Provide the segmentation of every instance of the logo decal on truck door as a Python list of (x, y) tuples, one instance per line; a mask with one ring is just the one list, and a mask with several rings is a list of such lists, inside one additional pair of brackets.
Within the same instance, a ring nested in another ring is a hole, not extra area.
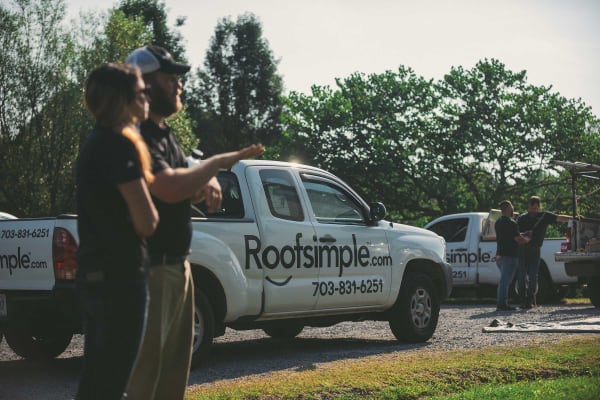
[(267, 276), (265, 279), (271, 283), (277, 286), (283, 286), (287, 285), (292, 278), (291, 274), (290, 276), (283, 281), (284, 282), (279, 282), (275, 281), (269, 277)]
[[(245, 268), (250, 270), (252, 262), (259, 269), (267, 268), (273, 270), (279, 267), (287, 269), (298, 268), (339, 268), (338, 276), (342, 278), (344, 269), (352, 267), (357, 268), (392, 266), (392, 256), (385, 256), (371, 257), (368, 246), (358, 245), (356, 235), (352, 234), (353, 245), (335, 246), (318, 244), (312, 245), (300, 245), (300, 239), (303, 233), (296, 233), (294, 245), (285, 245), (280, 249), (272, 245), (266, 246), (263, 250), (260, 238), (253, 235), (245, 235)], [(282, 282), (277, 282), (267, 276), (265, 279), (278, 286), (285, 286), (292, 278), (292, 274)]]
[(17, 254), (6, 254), (0, 255), (0, 269), (7, 269), (12, 276), (13, 270), (20, 269), (30, 269), (48, 268), (46, 261), (32, 261), (30, 258), (31, 253), (21, 252), (21, 247), (17, 247)]
[(450, 252), (446, 254), (446, 261), (451, 264), (466, 264), (469, 268), (472, 264), (481, 263), (486, 263), (495, 261), (495, 257), (490, 253), (486, 252), (482, 252), (481, 248), (479, 248), (477, 253), (473, 252), (455, 251), (453, 248)]

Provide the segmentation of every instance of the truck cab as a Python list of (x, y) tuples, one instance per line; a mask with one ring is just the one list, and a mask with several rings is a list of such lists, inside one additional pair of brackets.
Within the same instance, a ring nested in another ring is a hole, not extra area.
[(482, 212), (462, 213), (443, 216), (426, 225), (425, 228), (430, 230), (445, 238), (447, 245), (447, 260), (452, 266), (453, 284), (457, 287), (474, 286), (474, 285), (497, 282), (499, 278), (499, 272), (495, 262), (495, 254), (496, 248), (494, 224), (498, 217), (498, 209), (488, 213)]
[[(345, 320), (378, 319), (388, 320), (395, 336), (401, 340), (414, 341), (428, 340), (435, 328), (441, 300), (447, 297), (451, 290), (450, 268), (445, 261), (444, 239), (424, 229), (384, 221), (385, 207), (378, 203), (368, 204), (340, 179), (323, 170), (303, 165), (258, 160), (238, 162), (230, 171), (221, 171), (218, 176), (223, 192), (223, 210), (209, 215), (201, 204), (194, 205), (192, 252), (190, 256), (199, 299), (206, 298), (196, 306), (198, 322), (210, 333), (198, 338), (196, 355), (206, 352), (213, 337), (223, 334), (226, 327), (240, 330), (260, 328), (273, 337), (294, 337), (306, 326), (328, 326)], [(395, 311), (400, 307), (407, 308), (401, 319)]]

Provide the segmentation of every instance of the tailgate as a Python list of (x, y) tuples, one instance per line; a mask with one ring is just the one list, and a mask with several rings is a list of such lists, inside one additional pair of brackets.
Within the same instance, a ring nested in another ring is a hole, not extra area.
[(580, 262), (596, 261), (600, 262), (600, 252), (559, 252), (555, 254), (555, 260), (561, 262), (577, 262), (582, 261)]
[(7, 290), (52, 290), (55, 281), (52, 254), (52, 236), (55, 223), (55, 219), (32, 219), (30, 220), (8, 220), (0, 221), (0, 291)]

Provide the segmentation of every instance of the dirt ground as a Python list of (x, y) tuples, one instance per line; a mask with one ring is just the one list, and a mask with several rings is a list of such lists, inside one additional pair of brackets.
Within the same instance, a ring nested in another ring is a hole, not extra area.
[[(314, 368), (324, 363), (341, 360), (350, 361), (363, 358), (395, 353), (477, 348), (492, 346), (511, 346), (529, 342), (546, 343), (570, 336), (581, 335), (598, 335), (594, 333), (483, 333), (482, 329), (496, 319), (513, 323), (534, 322), (560, 322), (600, 316), (600, 310), (589, 304), (572, 304), (544, 305), (529, 311), (496, 312), (493, 305), (477, 305), (442, 305), (437, 331), (429, 342), (417, 344), (403, 344), (396, 341), (386, 322), (367, 321), (358, 323), (347, 322), (326, 328), (306, 328), (296, 339), (285, 342), (272, 340), (261, 331), (234, 331), (228, 329), (224, 337), (216, 338), (210, 359), (202, 366), (191, 371), (189, 385), (203, 385), (219, 380), (240, 379), (257, 374), (266, 374), (277, 371)], [(77, 334), (65, 352), (56, 359), (43, 362), (25, 360), (14, 354), (3, 340), (0, 346), (0, 400), (62, 400), (74, 398), (82, 363), (82, 351), (83, 337)]]

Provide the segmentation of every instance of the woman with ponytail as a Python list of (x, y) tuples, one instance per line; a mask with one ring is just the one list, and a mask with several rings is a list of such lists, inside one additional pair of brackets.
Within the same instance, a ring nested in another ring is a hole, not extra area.
[(104, 64), (90, 73), (85, 86), (85, 105), (97, 122), (82, 147), (77, 164), (77, 197), (79, 242), (77, 281), (83, 314), (83, 328), (85, 336), (84, 355), (84, 366), (76, 399), (121, 399), (136, 357), (144, 325), (147, 302), (147, 286), (146, 269), (148, 261), (145, 238), (152, 235), (158, 223), (158, 214), (152, 202), (148, 187), (153, 181), (150, 156), (145, 143), (135, 125), (146, 119), (149, 111), (147, 89), (137, 67), (119, 64)]

